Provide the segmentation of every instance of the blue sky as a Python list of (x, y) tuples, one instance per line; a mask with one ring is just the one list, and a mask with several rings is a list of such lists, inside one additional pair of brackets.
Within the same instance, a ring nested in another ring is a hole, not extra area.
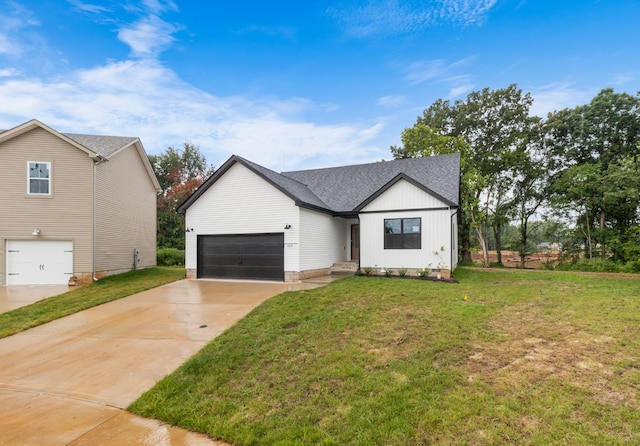
[(34, 117), (62, 132), (139, 136), (150, 155), (188, 141), (198, 146), (209, 162), (218, 166), (234, 153), (278, 171), (362, 163), (391, 158), (388, 146), (399, 143), (401, 130), (412, 125), (425, 108), (438, 99), (464, 99), (470, 91), (486, 88), (502, 88), (514, 83), (534, 97), (533, 114), (543, 117), (550, 111), (587, 103), (605, 86), (635, 95), (640, 88), (639, 30), (640, 2), (634, 0), (501, 0), (235, 1), (126, 0), (116, 1), (60, 0), (0, 0), (0, 128), (9, 129)]

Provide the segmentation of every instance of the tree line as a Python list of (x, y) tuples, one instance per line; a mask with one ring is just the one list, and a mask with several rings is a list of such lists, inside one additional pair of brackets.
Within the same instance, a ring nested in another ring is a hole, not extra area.
[(459, 152), (461, 156), (461, 208), (458, 217), (462, 261), (471, 261), (471, 242), (476, 240), (483, 254), (483, 264), (489, 267), (488, 246), (489, 236), (494, 241), (499, 263), (502, 262), (502, 235), (507, 226), (513, 224), (518, 228), (520, 264), (524, 268), (532, 222), (543, 219), (559, 228), (571, 228), (562, 234), (563, 249), (577, 257), (610, 259), (619, 263), (634, 262), (639, 264), (640, 246), (640, 97), (603, 88), (588, 104), (549, 113), (545, 119), (530, 114), (533, 98), (513, 84), (506, 88), (493, 90), (488, 88), (470, 93), (465, 100), (437, 100), (418, 117), (415, 124), (401, 133), (401, 146), (391, 146), (391, 152), (396, 159)]

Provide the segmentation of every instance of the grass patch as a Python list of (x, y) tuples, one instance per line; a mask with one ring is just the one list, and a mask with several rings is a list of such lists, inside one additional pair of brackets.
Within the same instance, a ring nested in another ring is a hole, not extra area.
[(184, 278), (185, 273), (183, 268), (157, 267), (128, 272), (107, 277), (96, 282), (62, 294), (55, 296), (0, 314), (0, 339), (68, 315), (149, 289)]
[(315, 290), (284, 293), (265, 302), (135, 402), (129, 410), (239, 445), (286, 445), (569, 444), (610, 445), (640, 443), (640, 278), (605, 278), (569, 273), (459, 270), (455, 271), (460, 284), (364, 277), (347, 278)]

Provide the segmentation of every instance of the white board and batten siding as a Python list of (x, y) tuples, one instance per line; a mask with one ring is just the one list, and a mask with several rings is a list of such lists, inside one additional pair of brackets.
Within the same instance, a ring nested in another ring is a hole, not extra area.
[[(362, 210), (360, 214), (360, 233), (361, 241), (360, 264), (364, 267), (368, 266), (382, 268), (424, 268), (430, 266), (435, 269), (440, 262), (441, 269), (451, 269), (452, 218), (452, 212), (449, 206), (433, 196), (405, 180), (400, 180)], [(384, 249), (384, 220), (396, 218), (421, 218), (421, 249)], [(432, 252), (437, 251), (439, 256)], [(440, 250), (443, 245), (445, 250)]]
[(333, 263), (347, 260), (347, 246), (345, 242), (345, 234), (347, 230), (345, 219), (333, 217), (328, 214), (301, 208), (300, 211), (300, 224), (301, 228), (300, 237), (301, 246), (300, 251), (300, 271), (306, 271), (331, 267)]
[[(186, 233), (186, 257), (185, 261), (187, 269), (197, 269), (197, 235), (237, 234), (284, 233), (285, 271), (299, 271), (299, 234), (300, 226), (299, 209), (292, 200), (268, 182), (241, 164), (236, 163), (187, 209), (185, 220), (186, 228), (193, 229)], [(290, 229), (284, 229), (286, 225), (290, 225)]]

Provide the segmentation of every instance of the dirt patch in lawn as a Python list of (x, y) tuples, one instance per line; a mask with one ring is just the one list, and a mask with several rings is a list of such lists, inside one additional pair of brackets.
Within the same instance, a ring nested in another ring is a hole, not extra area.
[(622, 383), (630, 380), (619, 380), (615, 377), (631, 373), (637, 374), (640, 369), (640, 361), (626, 354), (619, 341), (613, 337), (592, 334), (567, 322), (552, 320), (545, 315), (543, 309), (544, 303), (531, 303), (512, 306), (497, 314), (490, 322), (487, 341), (479, 340), (463, 368), (469, 382), (481, 381), (489, 385), (499, 394), (511, 393), (522, 387), (544, 386), (559, 382), (584, 390), (598, 403), (616, 406), (624, 405), (633, 409), (638, 409), (638, 389)]
[[(560, 256), (560, 252), (545, 251), (547, 252), (531, 253), (526, 255), (525, 260), (525, 268), (530, 269), (543, 269), (547, 266), (556, 265)], [(502, 262), (504, 267), (519, 268), (521, 260), (518, 251), (502, 251)], [(483, 260), (482, 251), (474, 251), (472, 254), (472, 261), (477, 264), (481, 264)], [(496, 263), (498, 259), (496, 251), (489, 251), (489, 263)]]

